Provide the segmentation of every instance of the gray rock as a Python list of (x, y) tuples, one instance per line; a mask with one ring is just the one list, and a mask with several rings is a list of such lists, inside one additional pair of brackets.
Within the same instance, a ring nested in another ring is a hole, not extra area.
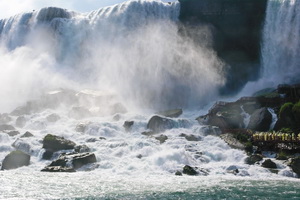
[(10, 153), (3, 159), (2, 166), (1, 170), (6, 170), (18, 168), (24, 166), (28, 166), (30, 163), (30, 155), (26, 154), (21, 151), (14, 151)]
[(165, 142), (168, 138), (166, 135), (161, 135), (154, 138), (160, 142), (160, 144), (161, 144)]
[(182, 171), (183, 174), (192, 175), (198, 175), (198, 172), (192, 167), (188, 165), (185, 165), (183, 169), (183, 173)]
[(24, 133), (21, 137), (22, 138), (26, 138), (35, 136), (33, 134), (27, 131), (27, 132)]
[(174, 109), (172, 110), (168, 110), (159, 112), (156, 114), (161, 115), (165, 117), (174, 118), (180, 117), (179, 116), (183, 113), (182, 109)]
[(11, 120), (12, 122), (12, 118), (6, 113), (2, 114), (0, 114), (0, 124), (5, 124), (10, 122)]
[(8, 134), (8, 135), (12, 137), (20, 134), (20, 132), (18, 131), (10, 131), (6, 133)]
[(41, 170), (43, 172), (68, 172), (68, 173), (72, 172), (76, 172), (76, 170), (71, 167), (67, 167), (55, 166), (48, 166)]
[(261, 108), (256, 110), (255, 110), (253, 114), (251, 115), (250, 120), (248, 127), (248, 129), (254, 130), (257, 131), (268, 131), (272, 122), (272, 116), (270, 112), (269, 112), (267, 108)]
[(295, 173), (299, 176), (300, 176), (300, 157), (295, 157), (297, 158), (292, 159), (290, 164), (289, 165)]
[(191, 135), (186, 134), (182, 133), (178, 136), (183, 137), (188, 141), (200, 141), (201, 139), (201, 137), (197, 137), (197, 136), (191, 134)]
[(154, 115), (156, 116), (151, 117), (147, 125), (147, 128), (156, 133), (164, 132), (165, 131), (169, 129), (176, 128), (184, 128), (190, 126), (190, 123), (186, 120), (179, 120), (175, 121), (175, 120), (169, 118), (165, 118), (160, 116)]
[(75, 149), (73, 148), (77, 145), (72, 141), (68, 140), (62, 137), (50, 134), (49, 134), (45, 136), (43, 140), (43, 149), (44, 147), (47, 151), (51, 151), (53, 152), (61, 150)]
[(240, 142), (236, 139), (234, 138), (233, 134), (228, 133), (220, 135), (220, 139), (221, 137), (229, 146), (233, 148), (238, 149), (244, 150), (245, 149), (245, 145)]
[(265, 160), (262, 164), (262, 167), (267, 168), (273, 169), (277, 169), (277, 167), (276, 163), (275, 163), (270, 159)]
[(245, 163), (250, 165), (255, 164), (255, 163), (260, 161), (263, 160), (263, 156), (259, 154), (256, 154), (252, 155), (248, 157), (245, 159)]
[(25, 117), (23, 116), (19, 116), (16, 120), (16, 126), (20, 128), (23, 128), (25, 126), (27, 121)]
[(79, 132), (84, 133), (89, 125), (92, 123), (90, 122), (82, 122), (78, 124), (77, 123), (75, 130), (77, 132)]
[(15, 130), (15, 128), (11, 125), (6, 124), (2, 124), (1, 126), (0, 124), (0, 131), (8, 131)]
[(134, 122), (135, 121), (125, 121), (123, 125), (123, 127), (124, 127), (126, 132), (129, 132), (130, 131), (132, 126), (133, 126)]

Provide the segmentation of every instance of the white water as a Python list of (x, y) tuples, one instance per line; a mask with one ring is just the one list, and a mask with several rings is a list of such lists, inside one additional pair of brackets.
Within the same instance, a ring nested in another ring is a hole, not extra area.
[(300, 59), (299, 55), (300, 49), (300, 1), (296, 0), (269, 0), (267, 10), (266, 17), (263, 34), (262, 62), (263, 66), (263, 79), (273, 82), (274, 85), (282, 83), (291, 83), (299, 81), (300, 70)]
[[(41, 160), (43, 151), (41, 141), (46, 134), (50, 133), (61, 136), (80, 144), (86, 144), (97, 157), (97, 163), (80, 170), (91, 169), (91, 172), (81, 172), (74, 174), (72, 180), (77, 183), (80, 177), (100, 177), (104, 184), (103, 192), (116, 192), (116, 187), (128, 191), (132, 190), (132, 184), (140, 185), (139, 192), (155, 186), (154, 191), (159, 190), (158, 186), (171, 182), (175, 184), (169, 191), (177, 191), (184, 182), (186, 188), (192, 188), (195, 182), (187, 183), (192, 178), (184, 176), (182, 182), (173, 177), (175, 172), (182, 169), (185, 164), (201, 168), (210, 173), (206, 181), (223, 177), (231, 179), (236, 176), (227, 171), (235, 168), (239, 169), (238, 177), (249, 177), (261, 179), (287, 176), (291, 177), (295, 176), (288, 167), (278, 162), (279, 170), (278, 176), (257, 165), (250, 166), (243, 163), (246, 155), (243, 151), (230, 148), (223, 140), (212, 134), (208, 127), (202, 127), (194, 119), (199, 115), (199, 111), (186, 112), (180, 117), (188, 122), (163, 133), (169, 138), (162, 145), (153, 137), (148, 137), (141, 134), (146, 128), (148, 121), (156, 110), (180, 107), (200, 107), (216, 97), (217, 90), (224, 82), (222, 71), (223, 65), (212, 50), (206, 47), (207, 41), (196, 46), (192, 41), (178, 32), (177, 19), (179, 12), (179, 2), (169, 4), (156, 1), (137, 1), (133, 0), (111, 7), (103, 8), (88, 14), (82, 14), (55, 8), (47, 8), (31, 13), (22, 14), (0, 21), (1, 45), (0, 52), (1, 56), (0, 93), (0, 112), (10, 112), (18, 105), (22, 105), (29, 99), (40, 99), (40, 96), (50, 89), (69, 88), (76, 90), (72, 95), (53, 97), (51, 95), (59, 94), (60, 90), (49, 93), (46, 99), (46, 105), (56, 105), (52, 108), (45, 108), (31, 114), (24, 115), (27, 124), (22, 128), (17, 128), (21, 135), (10, 137), (5, 134), (0, 134), (0, 160), (16, 148), (32, 155), (30, 165), (16, 170), (18, 179), (33, 180), (38, 183), (43, 175), (39, 171), (52, 161)], [(42, 198), (58, 198), (65, 197), (60, 189), (60, 184), (54, 185), (60, 178), (65, 179), (65, 175), (58, 175), (58, 180), (47, 173), (51, 180), (52, 189), (47, 188), (48, 184), (42, 181), (41, 188), (45, 190), (45, 194)], [(90, 111), (88, 114), (70, 114), (73, 106), (80, 106)], [(199, 137), (201, 141), (191, 142), (180, 136), (181, 132)], [(123, 127), (124, 120), (134, 120), (134, 125), (129, 133)], [(61, 117), (57, 122), (50, 122), (45, 118), (54, 112)], [(83, 133), (74, 131), (79, 122), (88, 124)], [(31, 138), (19, 138), (25, 131), (29, 131), (35, 136)], [(81, 191), (72, 189), (69, 197), (77, 197)], [(8, 183), (10, 173), (5, 171), (0, 174)], [(21, 198), (23, 193), (15, 192), (16, 197), (8, 195), (0, 197)], [(42, 196), (31, 190), (29, 197), (40, 197)], [(15, 126), (17, 117), (12, 115), (11, 125)], [(205, 28), (200, 28), (199, 33), (209, 35)], [(93, 180), (87, 185), (93, 188), (97, 180)], [(100, 191), (90, 191), (96, 196)], [(11, 184), (5, 189), (0, 191), (10, 190)], [(71, 183), (76, 188), (84, 187)], [(116, 113), (120, 119), (114, 120)], [(129, 112), (124, 112), (123, 106)]]

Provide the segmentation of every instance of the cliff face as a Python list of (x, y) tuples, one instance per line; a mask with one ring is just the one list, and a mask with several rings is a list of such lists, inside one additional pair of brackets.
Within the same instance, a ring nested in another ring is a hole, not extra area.
[(232, 93), (239, 90), (248, 80), (254, 80), (258, 77), (260, 69), (260, 47), (261, 35), (267, 4), (267, 0), (179, 0), (181, 4), (180, 20), (184, 25), (193, 27), (205, 24), (209, 26), (212, 32), (213, 38), (213, 47), (219, 57), (225, 61), (231, 67), (228, 69), (227, 76), (228, 82), (221, 92), (225, 94)]

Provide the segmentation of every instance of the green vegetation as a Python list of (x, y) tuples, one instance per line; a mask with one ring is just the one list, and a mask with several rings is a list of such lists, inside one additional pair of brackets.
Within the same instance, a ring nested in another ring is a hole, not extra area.
[(47, 134), (44, 139), (44, 141), (49, 141), (54, 140), (57, 138), (55, 136), (51, 134)]
[(279, 113), (279, 117), (281, 117), (284, 112), (291, 111), (293, 107), (294, 106), (292, 102), (288, 102), (284, 104), (283, 104), (280, 109)]
[(282, 128), (279, 132), (292, 134), (293, 132), (291, 128)]
[(300, 114), (300, 101), (299, 101), (295, 104), (294, 105), (292, 108), (293, 113), (296, 114)]

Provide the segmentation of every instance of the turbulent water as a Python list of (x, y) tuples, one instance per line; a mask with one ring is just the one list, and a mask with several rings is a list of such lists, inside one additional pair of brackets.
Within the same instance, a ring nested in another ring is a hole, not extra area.
[[(12, 150), (18, 149), (31, 155), (30, 165), (13, 170), (0, 172), (0, 199), (205, 199), (268, 199), (299, 198), (300, 194), (297, 190), (300, 184), (292, 170), (281, 162), (274, 160), (279, 168), (276, 174), (258, 165), (247, 165), (244, 161), (246, 155), (243, 151), (231, 148), (217, 136), (220, 132), (210, 127), (200, 126), (195, 118), (205, 111), (200, 109), (212, 100), (216, 100), (218, 88), (224, 84), (224, 64), (209, 47), (209, 33), (205, 27), (198, 29), (199, 35), (205, 36), (202, 43), (196, 44), (185, 35), (178, 23), (180, 4), (176, 2), (168, 4), (157, 1), (133, 0), (113, 6), (99, 9), (90, 13), (82, 14), (58, 8), (46, 8), (29, 13), (20, 14), (8, 19), (0, 20), (0, 64), (1, 68), (0, 81), (0, 113), (11, 112), (18, 106), (25, 105), (27, 100), (33, 100), (31, 110), (22, 115), (24, 120), (22, 125), (17, 123), (18, 115), (10, 114), (11, 119), (7, 123), (16, 127), (20, 134), (13, 136), (0, 133), (0, 161)], [(39, 171), (52, 161), (42, 160), (42, 140), (48, 132), (74, 141), (77, 145), (86, 144), (96, 156), (98, 162), (82, 168), (77, 172), (69, 174), (64, 173), (54, 174)], [(155, 112), (171, 108), (185, 108), (182, 116), (178, 119), (174, 119), (174, 128), (163, 132), (168, 139), (162, 144), (153, 136), (147, 136), (140, 134), (147, 130), (147, 122)], [(269, 2), (265, 32), (273, 21), (270, 17), (286, 4), (292, 7), (300, 4), (288, 4), (284, 2)], [(197, 166), (200, 176), (174, 176), (176, 171), (182, 171), (183, 165)], [(123, 126), (125, 120), (135, 121), (132, 127), (128, 132)], [(188, 141), (182, 134), (192, 135), (199, 141)], [(20, 138), (27, 130), (35, 136), (28, 138)], [(49, 116), (58, 116), (57, 121), (49, 120)], [(291, 70), (296, 68), (296, 62), (289, 65)], [(264, 56), (269, 51), (265, 41)], [(80, 131), (75, 129), (80, 124), (85, 127)], [(275, 52), (280, 55), (284, 48)], [(273, 14), (273, 3), (277, 6)], [(240, 171), (235, 176), (234, 170)], [(295, 42), (300, 42), (294, 37)]]
[(295, 83), (299, 82), (300, 66), (300, 60), (299, 56), (300, 46), (300, 1), (296, 0), (270, 0), (268, 3), (267, 12), (263, 34), (262, 62), (264, 67), (263, 74), (263, 78), (273, 82), (274, 84), (283, 83)]

